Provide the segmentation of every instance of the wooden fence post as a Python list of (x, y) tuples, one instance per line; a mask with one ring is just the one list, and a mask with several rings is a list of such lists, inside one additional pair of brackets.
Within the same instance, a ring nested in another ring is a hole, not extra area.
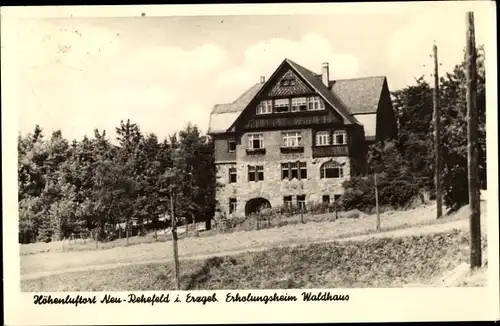
[(130, 228), (127, 222), (126, 231), (126, 246), (130, 245), (129, 244), (129, 232)]
[(376, 225), (376, 230), (379, 231), (380, 229), (380, 217), (379, 206), (378, 193), (377, 174), (375, 172), (374, 176), (375, 190), (376, 211), (377, 216)]
[(193, 229), (195, 233), (196, 238), (198, 236), (199, 236), (197, 228), (196, 220), (194, 215), (192, 215), (192, 219)]

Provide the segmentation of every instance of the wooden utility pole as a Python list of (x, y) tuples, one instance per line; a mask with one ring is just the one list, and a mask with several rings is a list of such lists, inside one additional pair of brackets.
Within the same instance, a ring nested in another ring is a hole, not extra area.
[(434, 175), (435, 183), (436, 200), (437, 210), (437, 218), (442, 217), (442, 201), (441, 178), (441, 164), (440, 155), (441, 151), (440, 140), (440, 113), (439, 90), (439, 81), (438, 66), (437, 51), (437, 47), (434, 43), (433, 49), (434, 67), (434, 79), (433, 102), (433, 109), (434, 131), (435, 162), (435, 177)]
[(172, 189), (172, 178), (169, 186), (170, 194), (170, 207), (171, 215), (172, 233), (174, 264), (174, 274), (176, 290), (180, 290), (179, 275), (179, 263), (177, 237), (177, 223), (176, 219), (174, 215), (174, 205)]
[(470, 261), (471, 269), (481, 267), (482, 263), (481, 240), (480, 215), (480, 193), (478, 180), (478, 118), (476, 104), (477, 72), (476, 67), (476, 50), (475, 43), (474, 20), (473, 12), (467, 12), (467, 19), (466, 71), (467, 79), (467, 122), (468, 130), (467, 137), (468, 145), (467, 149), (468, 157), (468, 184), (469, 196), (470, 218), (470, 236), (471, 240)]
[(377, 174), (377, 173), (374, 174), (375, 192), (376, 210), (377, 217), (376, 230), (379, 231), (380, 229), (380, 217), (379, 206), (378, 193)]

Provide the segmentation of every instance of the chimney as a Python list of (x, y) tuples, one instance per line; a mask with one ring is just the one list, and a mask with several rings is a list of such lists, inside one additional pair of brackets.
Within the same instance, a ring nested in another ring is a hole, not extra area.
[(322, 80), (323, 84), (329, 87), (329, 64), (327, 63), (323, 63), (322, 66)]
[(263, 83), (261, 84), (265, 83), (265, 76), (260, 76), (260, 83)]

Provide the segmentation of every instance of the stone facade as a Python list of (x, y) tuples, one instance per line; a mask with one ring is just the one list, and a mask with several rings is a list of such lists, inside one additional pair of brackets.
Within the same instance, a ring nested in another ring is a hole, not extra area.
[[(343, 193), (342, 184), (348, 177), (368, 173), (366, 157), (368, 147), (373, 141), (394, 138), (397, 134), (397, 126), (386, 77), (377, 76), (349, 79), (329, 80), (328, 64), (322, 64), (322, 74), (317, 74), (286, 58), (267, 81), (262, 76), (260, 84), (255, 85), (232, 102), (215, 105), (210, 117), (209, 135), (213, 135), (218, 182), (222, 187), (218, 189), (216, 196), (221, 213), (227, 215), (247, 215), (249, 207), (255, 208), (268, 203), (275, 208), (283, 206), (286, 199), (297, 206), (299, 196), (306, 205), (320, 203), (327, 198), (331, 201)], [(307, 177), (301, 178), (300, 167), (296, 178), (283, 180), (282, 163), (289, 162), (307, 168)], [(248, 142), (250, 134), (262, 134), (263, 148), (251, 149)], [(300, 147), (285, 147), (282, 132), (300, 132), (300, 142), (295, 138), (288, 144)], [(337, 164), (329, 170), (329, 178), (321, 178), (321, 165), (331, 161)], [(317, 145), (314, 140), (316, 132), (325, 132), (340, 137), (327, 140), (324, 135)], [(260, 181), (250, 181), (249, 172), (250, 168), (262, 171), (253, 175)], [(230, 183), (230, 170), (236, 170), (236, 180)], [(338, 167), (344, 172), (339, 178)], [(342, 136), (334, 131), (343, 131)], [(347, 144), (343, 138), (347, 136)]]
[[(329, 195), (333, 201), (334, 195), (341, 194), (343, 190), (340, 184), (351, 175), (351, 161), (349, 157), (329, 157), (313, 158), (312, 152), (313, 138), (313, 133), (311, 129), (293, 129), (293, 131), (300, 131), (302, 136), (303, 152), (299, 153), (281, 153), (282, 130), (260, 132), (264, 138), (265, 154), (247, 154), (248, 133), (243, 134), (236, 148), (236, 162), (221, 162), (217, 163), (218, 182), (223, 186), (217, 193), (217, 198), (222, 212), (229, 216), (230, 198), (236, 199), (237, 208), (233, 215), (244, 215), (247, 202), (255, 198), (263, 198), (269, 201), (272, 207), (279, 207), (283, 205), (285, 196), (292, 196), (292, 202), (296, 204), (297, 196), (305, 195), (306, 204), (311, 202), (320, 203), (324, 195)], [(306, 162), (307, 178), (303, 179), (282, 180), (281, 162)], [(329, 161), (335, 161), (343, 167), (344, 178), (320, 179), (320, 168), (322, 164)], [(264, 181), (248, 181), (248, 165), (253, 166), (264, 166)], [(237, 172), (237, 179), (235, 183), (229, 183), (229, 169), (235, 167)]]

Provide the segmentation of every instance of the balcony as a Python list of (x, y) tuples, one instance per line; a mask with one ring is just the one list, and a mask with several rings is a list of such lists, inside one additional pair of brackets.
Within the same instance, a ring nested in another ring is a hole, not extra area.
[(348, 145), (329, 145), (327, 146), (314, 146), (312, 147), (312, 151), (313, 157), (332, 157), (349, 156), (349, 154)]
[(256, 155), (260, 154), (262, 155), (266, 153), (266, 149), (264, 148), (256, 148), (252, 149), (248, 148), (246, 150), (247, 155)]
[(281, 147), (280, 149), (281, 153), (303, 153), (304, 151), (304, 147), (302, 146), (297, 146), (293, 147)]

